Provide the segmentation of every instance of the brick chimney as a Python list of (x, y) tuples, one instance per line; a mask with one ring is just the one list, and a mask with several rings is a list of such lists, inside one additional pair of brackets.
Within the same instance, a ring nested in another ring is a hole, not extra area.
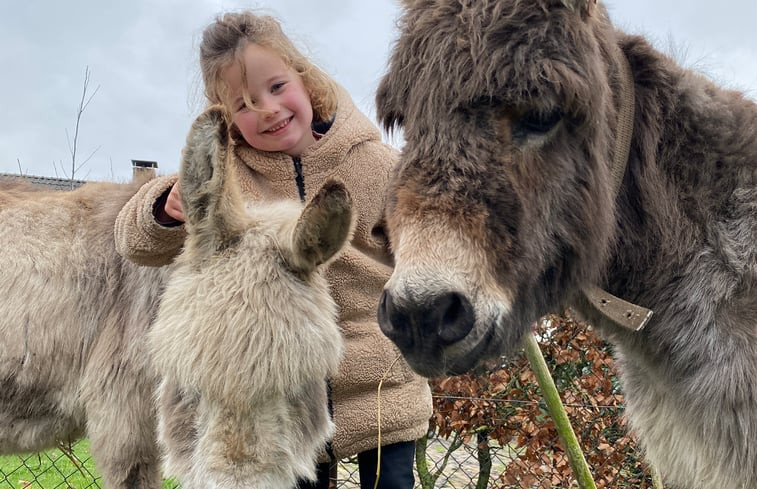
[(156, 170), (158, 166), (157, 161), (136, 160), (132, 159), (132, 165), (133, 173), (132, 175), (133, 181), (146, 181), (151, 179), (156, 176)]

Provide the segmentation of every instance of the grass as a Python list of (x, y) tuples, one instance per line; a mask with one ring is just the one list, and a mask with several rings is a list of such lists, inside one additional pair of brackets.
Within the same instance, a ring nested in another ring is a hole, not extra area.
[[(89, 444), (87, 440), (82, 440), (71, 447), (70, 451), (59, 448), (36, 454), (5, 456), (0, 456), (0, 489), (102, 489), (102, 481), (89, 451)], [(178, 489), (178, 484), (172, 480), (166, 480), (163, 485), (163, 489)]]
[(67, 456), (62, 449), (55, 449), (44, 452), (19, 456), (6, 456), (0, 457), (0, 489), (67, 489), (72, 488), (77, 489), (100, 488), (100, 480), (89, 451), (89, 443), (85, 440), (74, 445)]

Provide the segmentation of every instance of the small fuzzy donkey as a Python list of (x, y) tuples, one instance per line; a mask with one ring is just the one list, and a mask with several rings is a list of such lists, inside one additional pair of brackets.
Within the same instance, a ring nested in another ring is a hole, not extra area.
[(182, 201), (187, 219), (188, 237), (166, 289), (149, 341), (154, 362), (162, 381), (158, 391), (159, 437), (164, 449), (166, 472), (178, 478), (183, 489), (230, 489), (235, 488), (291, 489), (298, 479), (315, 479), (315, 461), (334, 431), (327, 407), (327, 377), (335, 373), (344, 348), (337, 322), (337, 309), (319, 269), (343, 248), (352, 229), (351, 199), (341, 182), (328, 182), (306, 207), (294, 201), (245, 204), (227, 160), (230, 152), (228, 127), (221, 109), (211, 107), (195, 121), (189, 133), (181, 171)]

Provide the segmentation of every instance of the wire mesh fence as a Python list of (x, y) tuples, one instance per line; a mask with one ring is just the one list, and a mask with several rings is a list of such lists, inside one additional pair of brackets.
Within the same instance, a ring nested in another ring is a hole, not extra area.
[[(434, 470), (423, 471), (423, 464), (418, 464), (420, 483), (424, 489), (435, 487), (467, 488), (538, 489), (554, 487), (568, 488), (577, 486), (568, 459), (541, 395), (533, 373), (524, 357), (518, 356), (504, 359), (482, 371), (433, 381), (434, 397), (434, 413), (430, 425), (430, 433), (466, 450), (478, 466), (478, 470), (466, 470), (474, 476), (459, 484), (448, 479), (441, 485), (433, 486)], [(589, 327), (569, 317), (550, 315), (541, 320), (534, 330), (592, 474), (598, 488), (653, 488), (653, 482), (636, 441), (628, 432), (623, 416), (624, 398), (620, 390), (610, 347), (599, 339)], [(453, 465), (460, 466), (459, 457)]]
[[(430, 421), (428, 434), (416, 443), (416, 487), (423, 489), (537, 489), (578, 487), (552, 421), (542, 400), (532, 372), (524, 358), (515, 355), (478, 372), (431, 381), (434, 397), (434, 414)], [(652, 480), (634, 438), (628, 433), (623, 418), (623, 402), (609, 348), (584, 325), (566, 317), (550, 316), (540, 321), (536, 334), (598, 488), (653, 488)], [(103, 487), (85, 441), (34, 455), (0, 457), (0, 489), (91, 489)], [(358, 465), (353, 458), (340, 461), (338, 487), (342, 489), (359, 489)], [(167, 480), (163, 489), (181, 489), (175, 481)]]
[(0, 458), (0, 489), (55, 489), (59, 488), (96, 489), (101, 487), (100, 480), (89, 453), (86, 441), (82, 441), (73, 446), (62, 446), (57, 449), (29, 455)]

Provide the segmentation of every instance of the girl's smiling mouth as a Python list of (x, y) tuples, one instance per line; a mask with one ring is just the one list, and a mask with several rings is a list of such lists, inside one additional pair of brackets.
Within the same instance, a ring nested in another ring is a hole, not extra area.
[(276, 125), (264, 131), (264, 133), (269, 134), (274, 134), (278, 132), (279, 132), (287, 127), (293, 118), (293, 116), (290, 117), (282, 121)]

